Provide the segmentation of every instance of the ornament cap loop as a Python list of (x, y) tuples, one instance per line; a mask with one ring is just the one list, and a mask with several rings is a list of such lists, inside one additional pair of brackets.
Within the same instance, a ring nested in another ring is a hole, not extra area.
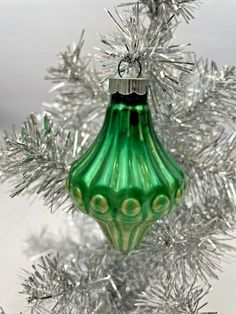
[(111, 78), (109, 81), (109, 90), (110, 94), (114, 94), (118, 92), (119, 93), (123, 95), (129, 95), (133, 93), (135, 93), (139, 95), (143, 95), (147, 93), (148, 89), (148, 80), (143, 78)]
[[(125, 72), (123, 71), (125, 70), (122, 71), (121, 66), (123, 62), (127, 62), (130, 66), (132, 63), (130, 59), (129, 61), (129, 58), (124, 59), (126, 58), (122, 59), (119, 63), (118, 68), (118, 73), (121, 78), (123, 77), (122, 72)], [(138, 65), (139, 69), (137, 76), (137, 78), (140, 78), (142, 73), (142, 66), (140, 61), (136, 58), (134, 59), (134, 63), (136, 63)]]

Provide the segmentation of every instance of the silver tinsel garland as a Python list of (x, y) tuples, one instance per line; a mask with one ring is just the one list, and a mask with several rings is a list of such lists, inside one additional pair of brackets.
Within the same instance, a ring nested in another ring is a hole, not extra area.
[[(161, 18), (164, 22), (168, 21), (170, 17), (174, 16), (176, 18), (175, 19), (180, 17), (181, 15), (187, 23), (194, 18), (193, 14), (196, 8), (199, 7), (200, 1), (198, 0), (138, 0), (141, 5), (141, 10), (145, 10), (145, 13), (152, 19)], [(134, 5), (134, 1), (130, 2), (129, 2), (119, 5), (122, 6), (127, 6)]]
[(87, 57), (82, 57), (81, 54), (84, 42), (84, 32), (83, 30), (80, 39), (78, 43), (67, 47), (67, 50), (59, 55), (59, 62), (58, 66), (49, 68), (46, 78), (52, 81), (54, 85), (50, 92), (58, 92), (53, 103), (44, 103), (43, 108), (47, 115), (52, 118), (55, 123), (64, 129), (74, 130), (78, 131), (86, 143), (87, 147), (91, 144), (92, 140), (91, 135), (97, 134), (101, 126), (101, 119), (104, 115), (106, 106), (108, 99), (107, 95), (99, 83), (99, 73), (95, 70), (91, 70), (89, 66), (91, 59)]
[(156, 288), (150, 288), (148, 292), (143, 292), (137, 300), (136, 302), (136, 306), (145, 313), (157, 313), (158, 308), (158, 314), (179, 314), (186, 313), (199, 314), (201, 309), (205, 307), (207, 303), (202, 304), (202, 300), (209, 291), (209, 288), (203, 289), (197, 285), (195, 279), (191, 282), (185, 281), (181, 283), (177, 284), (170, 280), (167, 283), (161, 282), (156, 283)]
[[(176, 269), (168, 269), (166, 262), (168, 258), (163, 258), (167, 250), (171, 250), (172, 244), (167, 240), (168, 235), (163, 233), (162, 254), (154, 250), (145, 250), (143, 246), (139, 251), (128, 254), (120, 253), (107, 246), (98, 236), (88, 235), (93, 223), (89, 218), (75, 217), (69, 224), (69, 237), (58, 239), (58, 236), (51, 237), (45, 234), (30, 239), (28, 245), (28, 254), (51, 254), (41, 258), (40, 266), (34, 266), (33, 271), (25, 276), (23, 293), (29, 296), (29, 301), (40, 314), (45, 310), (51, 308), (51, 313), (71, 313), (62, 310), (64, 305), (74, 313), (79, 310), (83, 313), (153, 313), (168, 313), (191, 313), (199, 313), (201, 300), (204, 296), (204, 289), (197, 287), (197, 279), (180, 278)], [(159, 286), (157, 298), (151, 297), (152, 292), (155, 288)], [(71, 302), (64, 301), (67, 294)], [(93, 296), (93, 304), (89, 303), (91, 295)], [(52, 256), (60, 251), (61, 255)], [(98, 290), (97, 282), (100, 282), (99, 290)], [(153, 239), (158, 235), (152, 234)], [(172, 303), (175, 296), (177, 301)], [(155, 260), (155, 256), (160, 258)], [(95, 310), (99, 305), (99, 310)], [(180, 240), (184, 243), (184, 239)]]
[[(53, 211), (62, 208), (74, 213), (74, 217), (70, 220), (68, 236), (57, 241), (57, 236), (42, 235), (29, 239), (28, 254), (41, 257), (33, 267), (33, 271), (23, 274), (23, 293), (27, 296), (32, 313), (68, 314), (73, 313), (122, 313), (199, 314), (205, 304), (202, 300), (209, 291), (209, 279), (218, 277), (222, 260), (236, 250), (227, 241), (232, 238), (231, 232), (236, 226), (235, 206), (236, 202), (235, 180), (236, 176), (235, 150), (236, 146), (236, 69), (230, 66), (218, 67), (215, 63), (196, 58), (187, 60), (181, 46), (173, 46), (169, 43), (180, 15), (188, 22), (198, 2), (193, 0), (152, 0), (142, 1), (123, 16), (117, 12), (117, 19), (108, 11), (118, 30), (108, 38), (101, 36), (101, 40), (110, 50), (100, 49), (100, 59), (106, 72), (106, 79), (116, 74), (119, 62), (121, 75), (137, 74), (141, 65), (143, 75), (150, 78), (150, 104), (157, 131), (166, 147), (185, 168), (189, 178), (189, 191), (184, 203), (177, 211), (164, 220), (156, 223), (138, 250), (127, 254), (117, 252), (106, 245), (89, 218), (77, 217), (65, 190), (65, 181), (69, 168), (75, 157), (90, 145), (98, 132), (102, 123), (108, 98), (102, 85), (97, 84), (102, 73), (90, 68), (89, 58), (80, 56), (84, 41), (84, 31), (79, 41), (60, 54), (58, 67), (49, 68), (47, 78), (55, 84), (52, 90), (57, 92), (53, 103), (44, 104), (42, 115), (31, 115), (22, 126), (21, 132), (6, 133), (4, 143), (0, 153), (0, 175), (3, 180), (11, 180), (15, 186), (12, 196), (24, 193), (36, 193), (42, 196)], [(172, 96), (171, 101), (163, 91)], [(122, 4), (130, 8), (129, 2)]]
[(162, 91), (172, 97), (175, 92), (179, 90), (179, 77), (181, 73), (189, 73), (193, 64), (188, 58), (189, 52), (184, 52), (183, 48), (188, 45), (171, 45), (170, 40), (178, 23), (174, 23), (171, 18), (166, 24), (161, 18), (156, 22), (151, 19), (141, 18), (139, 5), (134, 6), (132, 16), (123, 16), (116, 10), (117, 19), (108, 11), (109, 15), (116, 26), (118, 31), (113, 33), (107, 38), (101, 34), (101, 41), (108, 49), (97, 48), (99, 54), (97, 57), (102, 63), (104, 71), (105, 81), (109, 78), (117, 75), (117, 65), (120, 76), (143, 76), (149, 78), (151, 90), (155, 87), (155, 93), (157, 88), (160, 96)]
[(72, 210), (73, 206), (69, 200), (69, 196), (65, 193), (65, 182), (68, 169), (77, 151), (77, 144), (78, 136), (77, 132), (71, 133), (65, 130), (60, 130), (54, 126), (51, 120), (46, 116), (42, 117), (42, 121), (37, 121), (36, 115), (31, 115), (24, 123), (18, 135), (15, 130), (10, 136), (6, 131), (5, 136), (5, 146), (1, 152), (1, 171), (0, 173), (2, 180), (11, 180), (15, 186), (11, 196), (13, 197), (24, 192), (41, 194), (53, 212), (61, 207)]

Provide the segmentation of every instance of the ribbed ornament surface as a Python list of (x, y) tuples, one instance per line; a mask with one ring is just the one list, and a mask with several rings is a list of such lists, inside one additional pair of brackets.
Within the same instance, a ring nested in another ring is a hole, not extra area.
[(147, 103), (147, 95), (138, 95), (134, 93), (130, 95), (123, 95), (116, 93), (111, 96), (111, 101), (107, 109), (105, 119), (101, 130), (91, 147), (72, 165), (67, 182), (67, 187), (74, 202), (81, 210), (94, 218), (99, 224), (108, 241), (116, 248), (123, 251), (128, 251), (137, 247), (144, 234), (153, 221), (162, 218), (170, 212), (175, 206), (179, 205), (186, 189), (186, 178), (183, 170), (171, 157), (165, 150), (159, 140), (154, 130), (149, 107)]

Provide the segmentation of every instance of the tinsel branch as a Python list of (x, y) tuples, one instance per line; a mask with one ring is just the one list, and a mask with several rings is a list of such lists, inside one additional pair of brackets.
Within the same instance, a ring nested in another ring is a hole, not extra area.
[(81, 59), (81, 53), (84, 43), (84, 35), (85, 31), (83, 30), (81, 34), (80, 39), (77, 44), (73, 43), (72, 47), (68, 46), (65, 52), (59, 54), (60, 63), (59, 63), (58, 67), (50, 67), (48, 70), (48, 74), (46, 78), (57, 84), (53, 89), (61, 88), (64, 87), (70, 83), (79, 82), (84, 85), (84, 88), (90, 90), (91, 93), (94, 93), (91, 90), (91, 86), (84, 78), (88, 63), (88, 59), (86, 64), (86, 61)]
[(108, 10), (108, 13), (118, 30), (108, 37), (101, 35), (101, 42), (105, 45), (106, 49), (96, 48), (99, 52), (98, 58), (102, 63), (104, 70), (105, 81), (109, 78), (117, 75), (118, 70), (122, 76), (137, 76), (141, 75), (150, 79), (150, 86), (152, 90), (154, 87), (152, 83), (156, 82), (155, 87), (158, 87), (159, 93), (166, 92), (171, 98), (176, 91), (180, 91), (179, 86), (179, 77), (184, 72), (189, 73), (193, 64), (189, 59), (189, 52), (184, 52), (183, 48), (188, 45), (172, 45), (170, 42), (177, 24), (171, 21), (167, 24), (161, 20), (157, 23), (151, 20), (146, 20), (141, 17), (139, 5), (133, 7), (133, 13), (124, 16), (116, 10), (116, 19)]
[[(49, 257), (51, 256), (42, 257), (40, 265), (36, 266), (33, 266), (33, 272), (31, 273), (27, 272), (28, 280), (23, 283), (24, 291), (31, 294), (28, 300), (29, 303), (34, 303), (33, 308), (35, 313), (41, 313), (44, 311), (51, 313), (97, 313), (99, 308), (101, 314), (101, 308), (105, 309), (105, 300), (106, 296), (105, 291), (112, 288), (112, 283), (109, 274), (102, 278), (98, 268), (97, 269), (93, 269), (90, 264), (89, 253), (87, 262), (76, 258), (69, 260), (67, 264), (61, 263), (59, 256)], [(105, 313), (109, 313), (108, 307), (106, 309)]]
[[(45, 234), (29, 239), (28, 253), (38, 256), (37, 249), (43, 257), (39, 266), (33, 268), (33, 272), (24, 275), (23, 292), (29, 297), (29, 301), (33, 304), (36, 313), (44, 313), (50, 309), (49, 313), (62, 313), (62, 309), (67, 313), (74, 313), (82, 308), (85, 313), (123, 313), (176, 313), (187, 314), (191, 313), (198, 314), (203, 307), (202, 299), (210, 289), (206, 283), (201, 287), (197, 283), (198, 271), (196, 267), (189, 272), (189, 268), (185, 268), (180, 264), (188, 261), (190, 267), (194, 266), (195, 258), (202, 262), (201, 269), (218, 265), (222, 251), (218, 253), (213, 245), (225, 241), (220, 239), (210, 242), (214, 237), (207, 226), (202, 226), (201, 231), (195, 230), (195, 238), (191, 237), (192, 228), (187, 228), (187, 222), (182, 231), (180, 221), (176, 227), (177, 217), (173, 218), (172, 223), (168, 220), (155, 227), (149, 237), (153, 239), (154, 243), (145, 244), (138, 251), (127, 254), (120, 253), (108, 247), (98, 236), (89, 234), (90, 230), (94, 230), (91, 219), (79, 216), (71, 220), (68, 226), (68, 237), (49, 237)], [(47, 256), (48, 252), (62, 252), (57, 257)], [(101, 280), (102, 285), (97, 293), (96, 282)], [(96, 312), (94, 308), (98, 305), (101, 300), (103, 305)], [(158, 240), (159, 252), (155, 249)], [(186, 273), (179, 277), (179, 271)], [(63, 298), (69, 294), (71, 299)], [(68, 282), (72, 281), (73, 285), (67, 285)], [(226, 243), (225, 250), (230, 247)], [(42, 255), (42, 248), (46, 251)], [(192, 218), (193, 213), (187, 217)], [(191, 223), (196, 227), (196, 222)], [(201, 258), (196, 255), (201, 253)], [(93, 298), (93, 303), (89, 297)], [(178, 266), (173, 265), (177, 262)]]
[[(183, 17), (183, 18), (187, 23), (192, 19), (194, 18), (193, 14), (196, 9), (197, 8), (198, 8), (201, 2), (198, 0), (138, 0), (141, 5), (141, 10), (143, 11), (144, 10), (147, 15), (152, 19), (167, 21), (168, 21), (171, 16), (173, 16), (176, 18)], [(134, 5), (134, 0), (133, 2), (129, 2), (121, 4), (120, 6), (127, 6)]]
[(236, 145), (235, 111), (236, 97), (236, 74), (235, 67), (226, 67), (218, 68), (214, 62), (210, 64), (200, 59), (195, 61), (196, 65), (194, 74), (183, 96), (176, 96), (172, 104), (168, 106), (164, 103), (160, 104), (159, 111), (159, 115), (153, 110), (156, 121), (156, 125), (163, 130), (162, 135), (163, 142), (167, 145), (172, 154), (184, 165), (189, 177), (189, 197), (185, 200), (189, 204), (197, 204), (206, 217), (222, 217), (222, 220), (228, 221), (228, 226), (230, 226), (230, 222), (235, 215), (236, 193), (235, 188), (236, 168), (235, 155), (234, 153)]
[[(235, 253), (235, 249), (229, 244), (229, 240), (234, 238), (229, 235), (227, 226), (223, 223), (221, 217), (215, 217), (207, 220), (201, 213), (199, 209), (194, 206), (191, 209), (184, 205), (175, 213), (174, 213), (164, 221), (157, 222), (148, 236), (144, 240), (136, 254), (142, 259), (147, 258), (152, 267), (158, 267), (162, 273), (167, 273), (172, 271), (173, 274), (177, 274), (177, 278), (183, 280), (190, 280), (194, 277), (204, 282), (208, 282), (209, 278), (217, 279), (219, 271), (221, 271), (221, 259), (229, 257), (230, 251)], [(231, 226), (235, 228), (235, 222), (231, 221)]]
[(92, 70), (90, 64), (91, 58), (82, 56), (82, 50), (84, 43), (84, 30), (79, 41), (79, 42), (67, 47), (67, 50), (59, 55), (59, 62), (57, 67), (52, 67), (48, 69), (47, 79), (51, 80), (54, 85), (50, 92), (57, 92), (56, 96), (52, 103), (44, 103), (43, 108), (48, 115), (61, 127), (72, 130), (76, 130), (80, 127), (80, 132), (88, 136), (87, 147), (91, 142), (92, 140), (89, 135), (93, 132), (98, 132), (101, 125), (101, 119), (104, 115), (106, 105), (108, 97), (99, 83), (99, 75), (96, 70)]
[(189, 313), (194, 314), (200, 314), (200, 310), (202, 310), (208, 303), (202, 303), (202, 300), (206, 295), (209, 291), (210, 287), (206, 289), (200, 288), (195, 279), (191, 282), (185, 281), (178, 284), (169, 279), (167, 283), (163, 282), (159, 282), (147, 291), (142, 293), (136, 301), (136, 305), (141, 313), (174, 314), (172, 313), (179, 314)]
[(12, 197), (24, 193), (22, 192), (41, 194), (47, 205), (49, 205), (52, 211), (56, 210), (62, 207), (68, 210), (73, 210), (73, 206), (69, 199), (65, 189), (65, 181), (67, 176), (68, 168), (73, 160), (74, 155), (77, 151), (76, 141), (78, 140), (78, 135), (59, 129), (53, 125), (52, 121), (45, 115), (42, 122), (37, 121), (36, 116), (31, 115), (24, 123), (18, 135), (14, 129), (12, 134), (5, 133), (5, 142), (2, 149), (0, 162), (1, 166), (1, 172), (2, 180), (8, 180), (13, 181), (14, 189), (12, 193)]

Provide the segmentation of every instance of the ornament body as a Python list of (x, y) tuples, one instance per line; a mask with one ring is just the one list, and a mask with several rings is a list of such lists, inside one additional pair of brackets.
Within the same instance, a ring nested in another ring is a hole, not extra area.
[(109, 243), (115, 248), (122, 251), (129, 251), (135, 249), (153, 222), (164, 217), (180, 204), (186, 189), (186, 177), (182, 169), (164, 149), (155, 132), (147, 99), (147, 93), (141, 94), (134, 92), (126, 95), (116, 92), (111, 95), (111, 100), (107, 108), (105, 119), (101, 130), (91, 146), (71, 167), (67, 183), (67, 188), (76, 206), (84, 213), (94, 218), (99, 225)]

